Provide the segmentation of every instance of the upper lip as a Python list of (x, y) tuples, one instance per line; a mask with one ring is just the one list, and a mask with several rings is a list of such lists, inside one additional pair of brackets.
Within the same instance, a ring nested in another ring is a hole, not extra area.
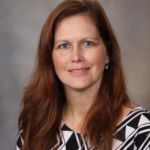
[(84, 68), (77, 68), (69, 69), (69, 71), (76, 70), (87, 69), (91, 69), (88, 67)]

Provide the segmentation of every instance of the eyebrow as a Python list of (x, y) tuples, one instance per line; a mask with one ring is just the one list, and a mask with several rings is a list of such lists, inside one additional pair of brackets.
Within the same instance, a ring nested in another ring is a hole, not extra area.
[[(85, 38), (79, 41), (87, 40), (85, 39), (90, 39), (99, 40), (99, 38), (94, 37), (96, 38), (92, 37), (89, 37)], [(70, 42), (67, 40), (59, 40), (54, 43), (55, 44), (59, 42)]]

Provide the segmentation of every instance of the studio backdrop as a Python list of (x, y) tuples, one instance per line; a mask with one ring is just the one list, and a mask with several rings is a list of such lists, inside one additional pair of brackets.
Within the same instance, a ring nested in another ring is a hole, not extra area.
[[(0, 150), (8, 150), (15, 149), (15, 144), (17, 136), (18, 124), (18, 117), (21, 109), (20, 105), (23, 92), (23, 88), (27, 85), (29, 77), (33, 69), (35, 60), (37, 47), (40, 34), (43, 25), (50, 12), (62, 1), (60, 0), (0, 0)], [(150, 0), (99, 0), (105, 10), (114, 30), (120, 45), (121, 49), (122, 59), (126, 80), (128, 92), (130, 93), (130, 98), (138, 104), (149, 110), (150, 110)]]

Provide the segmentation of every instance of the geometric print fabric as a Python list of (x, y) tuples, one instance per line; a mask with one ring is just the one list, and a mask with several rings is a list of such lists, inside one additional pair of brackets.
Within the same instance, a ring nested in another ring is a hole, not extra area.
[[(114, 145), (113, 150), (150, 150), (150, 112), (144, 109), (140, 106), (131, 111), (125, 118), (125, 119), (121, 121), (122, 122), (117, 125), (117, 130), (116, 134), (119, 136), (116, 139), (116, 141), (114, 137)], [(115, 137), (115, 133), (114, 136)]]
[[(113, 139), (114, 141), (112, 150), (150, 150), (150, 112), (144, 109), (140, 106), (131, 111), (117, 126), (117, 130), (115, 134), (114, 132)], [(70, 129), (67, 125), (62, 122), (61, 129), (62, 137), (60, 142), (58, 138), (58, 143), (53, 147), (55, 147), (59, 145), (58, 150), (93, 150), (97, 149), (92, 146), (90, 146), (90, 144), (86, 136), (84, 136)], [(21, 150), (21, 148), (23, 144), (23, 132), (20, 132), (18, 136), (16, 146), (16, 150)]]

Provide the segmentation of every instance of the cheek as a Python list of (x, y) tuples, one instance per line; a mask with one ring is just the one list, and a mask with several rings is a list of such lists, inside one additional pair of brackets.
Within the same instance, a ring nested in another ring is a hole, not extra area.
[(61, 53), (53, 52), (52, 57), (53, 57), (53, 61), (56, 73), (58, 73), (60, 70), (65, 69), (67, 63), (66, 62), (66, 55), (65, 55)]
[(88, 57), (87, 55), (89, 62), (90, 60), (91, 64), (95, 65), (100, 67), (100, 66), (104, 67), (105, 66), (106, 56), (105, 50), (98, 49), (93, 52), (88, 54)]

